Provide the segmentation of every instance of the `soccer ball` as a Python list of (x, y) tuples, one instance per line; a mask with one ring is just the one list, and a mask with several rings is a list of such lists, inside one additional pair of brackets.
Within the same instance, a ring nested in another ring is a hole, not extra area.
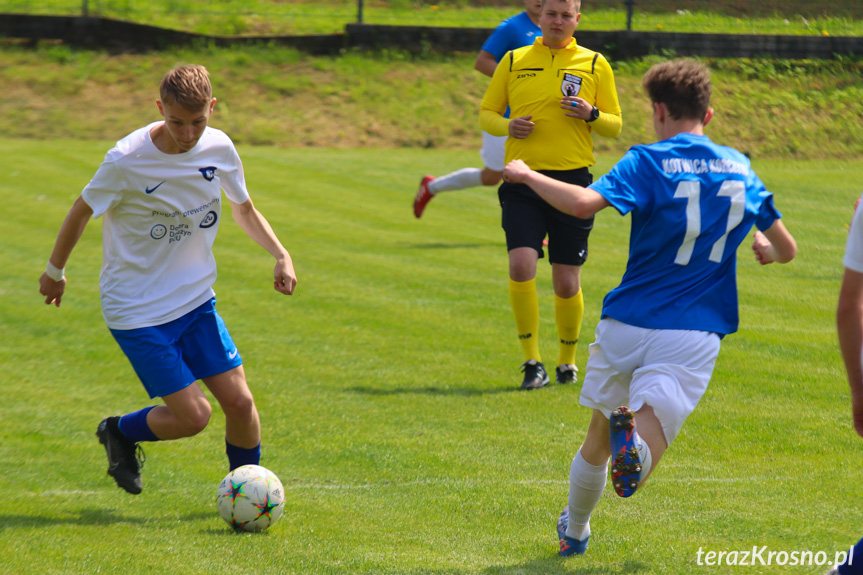
[(221, 517), (236, 530), (255, 532), (264, 531), (278, 521), (283, 511), (285, 498), (283, 486), (275, 474), (263, 467), (256, 465), (245, 465), (232, 470), (221, 482), (218, 489), (217, 504)]

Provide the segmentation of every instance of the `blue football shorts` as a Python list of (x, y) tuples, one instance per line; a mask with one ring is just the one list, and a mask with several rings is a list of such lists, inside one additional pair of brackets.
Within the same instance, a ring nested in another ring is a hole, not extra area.
[(186, 388), (196, 380), (220, 374), (242, 365), (242, 359), (222, 319), (216, 311), (214, 298), (176, 320), (161, 325), (128, 330), (110, 330), (112, 334), (129, 360), (151, 398), (166, 396)]

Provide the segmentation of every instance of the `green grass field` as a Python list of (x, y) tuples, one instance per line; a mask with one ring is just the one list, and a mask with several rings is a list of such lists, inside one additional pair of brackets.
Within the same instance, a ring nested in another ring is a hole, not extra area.
[[(281, 296), (271, 289), (271, 261), (226, 215), (217, 245), (219, 308), (238, 344), (264, 421), (264, 465), (278, 473), (287, 491), (285, 515), (267, 534), (234, 535), (218, 516), (215, 505), (216, 486), (227, 470), (223, 449), (223, 419), (217, 408), (209, 427), (195, 439), (146, 445), (145, 492), (135, 498), (119, 490), (105, 473), (105, 456), (93, 433), (101, 418), (146, 406), (149, 400), (100, 318), (97, 283), (101, 257), (100, 222), (92, 222), (67, 267), (69, 289), (59, 310), (42, 304), (37, 284), (63, 216), (97, 166), (111, 142), (0, 140), (5, 205), (0, 230), (0, 372), (5, 398), (0, 405), (0, 460), (4, 488), (0, 503), (0, 555), (3, 573), (222, 573), (522, 575), (550, 573), (668, 575), (699, 573), (823, 573), (827, 567), (710, 567), (697, 565), (697, 552), (767, 549), (774, 552), (824, 551), (829, 559), (861, 537), (857, 456), (861, 442), (851, 429), (848, 393), (835, 336), (834, 317), (845, 240), (863, 161), (754, 161), (801, 249), (791, 265), (758, 267), (746, 244), (740, 248), (741, 330), (725, 339), (710, 389), (645, 489), (630, 500), (619, 500), (608, 487), (592, 522), (593, 536), (586, 557), (557, 558), (554, 522), (566, 502), (569, 464), (583, 436), (589, 413), (576, 404), (580, 385), (517, 393), (521, 356), (507, 297), (505, 248), (494, 190), (478, 189), (440, 196), (417, 222), (409, 208), (421, 174), (438, 174), (478, 161), (476, 153), (463, 151), (286, 149), (241, 146), (251, 195), (292, 253), (300, 282), (294, 297)], [(603, 296), (621, 278), (627, 250), (628, 219), (603, 211), (591, 239), (591, 257), (583, 272), (586, 312), (577, 364), (583, 372)], [(549, 271), (540, 267), (541, 345), (548, 365), (557, 358)], [(604, 153), (595, 172), (600, 175), (618, 158)]]

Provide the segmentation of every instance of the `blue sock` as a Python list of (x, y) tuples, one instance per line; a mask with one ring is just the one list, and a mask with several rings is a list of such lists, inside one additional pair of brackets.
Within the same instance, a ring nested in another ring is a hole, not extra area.
[(851, 550), (850, 550), (845, 562), (837, 568), (840, 575), (858, 575), (863, 574), (863, 537)]
[(229, 461), (229, 470), (232, 471), (241, 466), (249, 464), (259, 465), (261, 452), (260, 443), (255, 448), (243, 448), (230, 444), (226, 439), (226, 451)]
[(127, 414), (121, 417), (118, 423), (119, 431), (131, 441), (135, 443), (142, 441), (159, 441), (159, 439), (148, 426), (146, 419), (148, 413), (156, 406), (151, 406), (135, 412)]

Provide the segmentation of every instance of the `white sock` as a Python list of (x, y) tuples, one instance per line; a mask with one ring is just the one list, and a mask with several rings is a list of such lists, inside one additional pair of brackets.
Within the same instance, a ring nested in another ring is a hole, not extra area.
[(649, 446), (645, 440), (639, 436), (640, 445), (638, 447), (639, 455), (641, 460), (642, 472), (642, 479), (647, 477), (647, 475), (650, 471), (652, 463), (652, 455)]
[(583, 540), (591, 534), (589, 520), (592, 512), (598, 504), (607, 481), (608, 469), (608, 462), (600, 466), (596, 466), (589, 463), (582, 457), (580, 448), (572, 462), (570, 474), (569, 509), (569, 520), (566, 535), (578, 540)]
[(456, 190), (473, 187), (477, 187), (482, 185), (481, 174), (481, 170), (477, 168), (465, 168), (437, 178), (428, 183), (428, 189), (431, 194), (434, 195), (440, 192)]

